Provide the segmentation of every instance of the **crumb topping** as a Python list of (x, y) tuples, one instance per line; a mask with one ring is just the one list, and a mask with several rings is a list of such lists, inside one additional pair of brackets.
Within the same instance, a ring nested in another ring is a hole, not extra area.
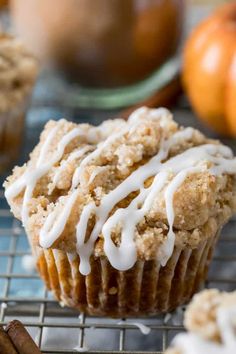
[[(229, 293), (225, 292), (221, 292), (215, 288), (210, 290), (205, 290), (200, 293), (195, 295), (193, 299), (191, 304), (186, 312), (185, 319), (185, 326), (188, 330), (197, 334), (206, 339), (213, 341), (222, 343), (222, 334), (220, 330), (219, 325), (217, 322), (217, 312), (221, 309), (229, 309), (236, 306), (236, 291)], [(235, 323), (235, 331), (236, 329), (236, 321)]]

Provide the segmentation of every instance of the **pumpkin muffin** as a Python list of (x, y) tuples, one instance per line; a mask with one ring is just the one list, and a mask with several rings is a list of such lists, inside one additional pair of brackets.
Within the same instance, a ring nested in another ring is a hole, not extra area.
[(193, 300), (190, 304), (185, 315), (185, 326), (188, 332), (186, 333), (178, 334), (173, 341), (173, 346), (165, 352), (168, 354), (218, 354), (236, 353), (236, 292), (227, 293), (225, 292), (221, 292), (215, 289), (206, 290), (194, 296)]
[(6, 197), (15, 216), (21, 220), (26, 230), (32, 249), (37, 261), (38, 269), (48, 288), (52, 290), (58, 300), (87, 313), (98, 315), (123, 316), (155, 314), (172, 310), (190, 299), (205, 279), (215, 243), (222, 227), (235, 211), (235, 185), (236, 161), (230, 149), (217, 141), (208, 139), (195, 129), (179, 127), (167, 109), (150, 109), (143, 107), (132, 113), (127, 122), (121, 119), (107, 120), (97, 127), (86, 124), (75, 124), (62, 119), (58, 121), (49, 121), (41, 135), (40, 141), (31, 154), (29, 162), (20, 167), (16, 167), (5, 183)]
[(30, 54), (19, 40), (7, 34), (0, 33), (0, 173), (17, 157), (21, 144), (23, 132), (25, 116), (32, 90), (35, 82), (38, 70), (38, 65), (36, 59)]

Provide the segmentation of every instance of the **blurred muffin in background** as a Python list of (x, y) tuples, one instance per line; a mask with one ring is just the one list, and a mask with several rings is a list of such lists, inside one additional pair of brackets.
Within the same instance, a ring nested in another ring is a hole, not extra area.
[(25, 115), (32, 89), (36, 79), (38, 68), (37, 60), (28, 52), (19, 40), (5, 33), (0, 33), (0, 173), (2, 173), (11, 163), (17, 156), (21, 143), (22, 139)]
[(220, 354), (231, 354), (236, 353), (236, 291), (232, 292), (221, 292), (216, 289), (212, 289), (208, 290), (205, 290), (195, 296), (189, 305), (185, 315), (184, 323), (188, 333), (180, 333), (173, 339), (172, 347), (165, 352), (167, 354)]

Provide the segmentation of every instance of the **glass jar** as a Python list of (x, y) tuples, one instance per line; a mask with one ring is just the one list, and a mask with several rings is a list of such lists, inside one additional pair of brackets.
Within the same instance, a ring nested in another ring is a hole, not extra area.
[(16, 30), (35, 54), (48, 64), (52, 64), (72, 82), (78, 83), (78, 105), (93, 106), (125, 106), (136, 102), (150, 95), (153, 91), (169, 82), (178, 69), (178, 64), (174, 58), (179, 46), (183, 24), (184, 0), (49, 0), (11, 0), (11, 10)]

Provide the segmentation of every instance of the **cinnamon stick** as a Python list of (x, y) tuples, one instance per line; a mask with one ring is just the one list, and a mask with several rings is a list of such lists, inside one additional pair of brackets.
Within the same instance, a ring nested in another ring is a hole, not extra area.
[(0, 354), (18, 354), (18, 353), (15, 348), (8, 335), (1, 326), (0, 328)]
[(182, 92), (182, 87), (181, 82), (180, 75), (177, 75), (172, 81), (161, 89), (157, 91), (150, 97), (140, 102), (139, 103), (124, 110), (120, 115), (122, 118), (127, 119), (134, 110), (142, 106), (146, 106), (150, 108), (159, 107), (169, 107), (177, 98)]
[(18, 354), (42, 354), (41, 352), (21, 322), (17, 320), (13, 320), (7, 325), (5, 330), (7, 333), (18, 352)]

